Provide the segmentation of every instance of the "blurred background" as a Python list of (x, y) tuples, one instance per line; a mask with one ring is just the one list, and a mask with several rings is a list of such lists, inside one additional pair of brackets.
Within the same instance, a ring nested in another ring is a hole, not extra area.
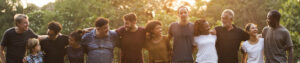
[[(221, 12), (225, 9), (230, 9), (234, 10), (235, 14), (234, 20), (234, 24), (241, 28), (244, 28), (244, 25), (248, 23), (256, 23), (258, 26), (260, 33), (261, 33), (262, 28), (266, 26), (266, 22), (267, 12), (271, 10), (278, 10), (282, 15), (281, 24), (288, 29), (292, 37), (294, 45), (294, 57), (295, 63), (300, 60), (300, 22), (300, 0), (0, 0), (0, 39), (7, 28), (14, 27), (13, 20), (13, 16), (17, 13), (23, 13), (28, 15), (30, 23), (30, 28), (34, 30), (37, 34), (44, 35), (46, 34), (48, 22), (52, 21), (56, 21), (62, 24), (63, 26), (62, 34), (68, 35), (71, 32), (80, 29), (86, 28), (93, 27), (94, 20), (98, 17), (104, 17), (110, 19), (110, 29), (116, 29), (123, 25), (122, 16), (128, 13), (133, 12), (137, 14), (138, 20), (138, 26), (143, 26), (150, 20), (160, 20), (163, 24), (163, 34), (166, 34), (168, 29), (169, 24), (178, 20), (177, 15), (177, 7), (184, 5), (189, 7), (190, 15), (190, 21), (193, 22), (198, 19), (206, 19), (211, 25), (213, 29), (213, 27), (221, 25), (220, 18)], [(147, 51), (144, 51), (145, 57), (145, 61), (147, 61)], [(118, 56), (115, 57), (115, 62), (118, 63)], [(119, 54), (117, 48), (115, 54)]]

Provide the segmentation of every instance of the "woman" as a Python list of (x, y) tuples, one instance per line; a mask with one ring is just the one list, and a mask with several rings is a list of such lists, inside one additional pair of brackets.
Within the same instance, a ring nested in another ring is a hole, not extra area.
[(162, 24), (159, 21), (153, 20), (151, 21), (149, 21), (146, 25), (146, 29), (145, 27), (147, 35), (146, 44), (146, 48), (149, 52), (149, 63), (169, 63), (170, 59), (170, 53), (169, 55), (170, 50), (169, 41), (167, 37), (168, 36), (164, 36), (160, 33), (162, 32), (161, 26), (162, 28)]
[(264, 63), (263, 54), (264, 40), (263, 38), (259, 38), (257, 32), (258, 34), (258, 30), (256, 25), (252, 23), (250, 23), (245, 26), (245, 30), (250, 36), (249, 40), (246, 41), (242, 44), (243, 58), (242, 62), (245, 63)]
[(218, 58), (215, 46), (216, 37), (215, 32), (214, 30), (210, 30), (210, 27), (208, 22), (204, 20), (197, 20), (194, 24), (194, 38), (195, 42), (194, 45), (198, 47), (198, 50), (196, 60), (197, 63), (216, 63), (218, 62)]
[(67, 56), (70, 62), (71, 63), (84, 63), (84, 50), (81, 46), (80, 43), (82, 35), (86, 32), (82, 30), (78, 30), (76, 31), (71, 33), (69, 37), (69, 45), (66, 49), (68, 50), (66, 50), (67, 52)]

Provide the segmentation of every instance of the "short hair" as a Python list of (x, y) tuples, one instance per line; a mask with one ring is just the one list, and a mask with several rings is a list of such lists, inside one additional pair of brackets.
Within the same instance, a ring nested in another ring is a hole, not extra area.
[(29, 40), (28, 38), (27, 47), (28, 51), (29, 49), (29, 53), (33, 53), (31, 52), (33, 51), (35, 47), (39, 45), (39, 40), (35, 38), (30, 38)]
[(196, 20), (194, 24), (194, 36), (197, 36), (201, 34), (202, 32), (199, 30), (203, 29), (203, 24), (208, 21), (204, 20), (206, 19), (199, 19), (201, 20)]
[(181, 6), (177, 8), (177, 12), (179, 13), (179, 11), (181, 8), (185, 8), (188, 12), (189, 11), (188, 7), (184, 6)]
[(230, 9), (226, 9), (222, 12), (222, 16), (226, 13), (230, 14), (231, 16), (229, 17), (233, 18), (234, 16), (234, 11)]
[(147, 21), (149, 22), (147, 23), (145, 28), (146, 32), (147, 34), (148, 32), (148, 35), (147, 39), (151, 39), (155, 37), (152, 36), (150, 36), (154, 34), (152, 32), (156, 26), (161, 25), (162, 25), (160, 21), (156, 20), (149, 20), (151, 21)]
[(93, 24), (97, 27), (101, 27), (109, 23), (109, 20), (107, 18), (99, 17), (95, 20), (95, 24)]
[(77, 43), (81, 42), (81, 40), (82, 36), (87, 32), (83, 30), (77, 30), (73, 32), (70, 34), (70, 37), (74, 38), (75, 42)]
[(136, 21), (137, 19), (137, 17), (135, 13), (130, 13), (128, 14), (127, 14), (123, 16), (123, 20), (128, 21)]
[(274, 20), (279, 22), (281, 17), (281, 16), (280, 12), (276, 10), (269, 11), (270, 15), (268, 16), (272, 19), (274, 19)]
[(53, 21), (51, 22), (49, 22), (48, 25), (48, 29), (53, 30), (57, 35), (62, 29), (62, 25), (60, 23)]
[(245, 25), (245, 31), (248, 32), (250, 31), (250, 28), (252, 25), (257, 26), (257, 25), (253, 23), (249, 23)]
[(17, 14), (15, 15), (14, 16), (14, 21), (16, 26), (18, 24), (16, 23), (20, 23), (23, 19), (28, 19), (28, 16), (24, 14)]

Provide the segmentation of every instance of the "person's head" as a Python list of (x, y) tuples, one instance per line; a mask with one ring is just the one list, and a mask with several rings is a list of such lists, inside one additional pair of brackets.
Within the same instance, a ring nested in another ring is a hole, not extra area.
[(53, 22), (48, 23), (48, 29), (47, 33), (49, 38), (51, 39), (55, 39), (58, 34), (59, 34), (62, 29), (62, 27), (60, 23), (52, 21)]
[(96, 35), (99, 36), (107, 36), (108, 35), (109, 27), (109, 20), (107, 18), (99, 17), (95, 20), (95, 25), (96, 29), (95, 27), (96, 31)]
[(161, 35), (162, 29), (162, 28), (161, 24), (162, 26), (161, 22), (160, 22), (156, 20), (153, 20), (149, 21), (146, 25), (145, 29), (148, 34), (151, 35), (149, 38), (153, 38), (155, 34), (156, 35)]
[(198, 36), (204, 33), (209, 33), (209, 31), (210, 27), (209, 24), (206, 20), (202, 19), (200, 20), (196, 20), (196, 22), (194, 24), (194, 36)]
[(270, 11), (269, 11), (267, 16), (267, 20), (266, 20), (268, 25), (271, 27), (273, 27), (273, 28), (279, 25), (280, 21), (281, 15), (278, 11), (274, 10)]
[(187, 21), (188, 19), (189, 13), (188, 8), (184, 6), (181, 6), (177, 9), (178, 13), (179, 18), (180, 16), (180, 21)]
[(123, 18), (124, 24), (126, 29), (130, 30), (134, 28), (136, 26), (137, 18), (136, 14), (134, 13), (130, 13), (123, 16)]
[(27, 43), (27, 49), (29, 52), (30, 53), (36, 53), (40, 51), (40, 49), (39, 40), (35, 38), (30, 38)]
[(222, 12), (221, 19), (222, 23), (224, 27), (227, 27), (232, 25), (232, 23), (234, 15), (234, 11), (230, 9), (226, 9)]
[(16, 27), (19, 27), (17, 28), (21, 31), (27, 31), (28, 29), (29, 23), (28, 16), (24, 14), (17, 14), (14, 16), (14, 20)]
[(248, 23), (245, 27), (245, 31), (251, 36), (257, 36), (258, 32), (258, 29), (256, 24), (252, 23)]
[(81, 39), (83, 35), (84, 35), (86, 31), (82, 30), (77, 30), (73, 32), (69, 35), (69, 45), (74, 46), (80, 45)]

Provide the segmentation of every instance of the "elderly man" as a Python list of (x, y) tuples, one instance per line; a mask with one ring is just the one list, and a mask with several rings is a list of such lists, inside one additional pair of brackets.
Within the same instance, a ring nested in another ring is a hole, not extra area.
[[(28, 28), (29, 24), (28, 16), (24, 14), (17, 14), (14, 16), (15, 26), (15, 27), (10, 28), (4, 32), (3, 37), (1, 42), (0, 51), (1, 63), (22, 63), (22, 60), (25, 55), (26, 48), (27, 40), (30, 38), (38, 38), (38, 37), (29, 27)], [(6, 53), (4, 56), (4, 50), (6, 47)]]
[(246, 32), (232, 24), (233, 19), (234, 15), (234, 14), (233, 10), (229, 9), (226, 9), (222, 12), (221, 19), (223, 25), (215, 28), (217, 37), (216, 44), (215, 44), (218, 56), (218, 63), (238, 63), (238, 52), (240, 45), (241, 41), (244, 41), (249, 39), (249, 35)]

